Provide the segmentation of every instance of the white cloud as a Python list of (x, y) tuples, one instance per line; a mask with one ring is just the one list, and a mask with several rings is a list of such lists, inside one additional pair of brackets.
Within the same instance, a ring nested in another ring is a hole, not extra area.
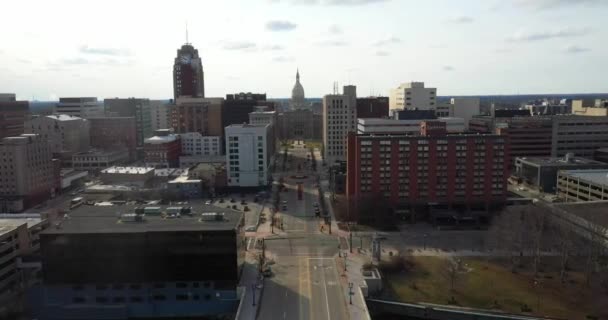
[(512, 35), (507, 37), (507, 41), (514, 42), (529, 42), (546, 40), (556, 38), (562, 38), (577, 37), (587, 35), (592, 31), (588, 28), (565, 28), (561, 29), (552, 31), (519, 31)]

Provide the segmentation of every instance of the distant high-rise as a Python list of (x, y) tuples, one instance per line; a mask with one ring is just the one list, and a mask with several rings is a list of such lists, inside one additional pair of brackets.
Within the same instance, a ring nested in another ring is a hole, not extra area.
[(177, 52), (177, 57), (175, 58), (173, 72), (174, 97), (175, 101), (179, 96), (205, 97), (204, 82), (204, 74), (202, 62), (197, 49), (196, 49), (189, 43), (185, 43)]
[(411, 82), (409, 83), (402, 83), (399, 87), (390, 90), (389, 104), (390, 110), (412, 109), (427, 110), (436, 110), (436, 96), (437, 88), (425, 88), (424, 82)]
[(356, 86), (350, 85), (343, 87), (343, 94), (337, 94), (327, 95), (323, 97), (323, 140), (325, 155), (325, 159), (327, 163), (332, 164), (337, 160), (344, 161), (346, 156), (346, 140), (349, 132), (356, 132), (356, 126), (357, 112), (356, 105), (357, 101), (356, 94)]
[(29, 101), (17, 101), (14, 94), (0, 94), (0, 139), (11, 136), (16, 136), (24, 133), (24, 123), (27, 119), (29, 114)]

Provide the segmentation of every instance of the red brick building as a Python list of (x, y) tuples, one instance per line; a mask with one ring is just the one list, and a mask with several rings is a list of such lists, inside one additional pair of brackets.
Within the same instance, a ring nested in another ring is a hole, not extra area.
[(126, 148), (129, 152), (129, 157), (131, 161), (136, 159), (137, 138), (136, 131), (136, 123), (134, 117), (100, 117), (98, 118), (89, 118), (90, 126), (91, 147), (106, 150), (113, 150)]
[(482, 208), (487, 209), (505, 202), (507, 194), (509, 143), (504, 137), (493, 134), (446, 134), (444, 123), (433, 121), (421, 123), (421, 135), (359, 135), (352, 133), (348, 136), (347, 159), (347, 196), (351, 204), (357, 204), (359, 200), (371, 196), (384, 197), (392, 207), (426, 207), (430, 205), (442, 205), (448, 208), (457, 207), (468, 209)]
[(181, 140), (179, 135), (173, 134), (167, 128), (162, 130), (157, 130), (156, 135), (144, 141), (144, 145), (145, 161), (146, 165), (158, 168), (175, 168), (179, 167), (179, 158), (181, 154)]
[(387, 118), (389, 115), (389, 97), (366, 97), (364, 98), (357, 98), (356, 106), (356, 110), (357, 118)]

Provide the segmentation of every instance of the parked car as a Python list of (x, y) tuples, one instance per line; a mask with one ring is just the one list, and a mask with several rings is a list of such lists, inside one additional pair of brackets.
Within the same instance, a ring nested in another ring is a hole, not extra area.
[(255, 232), (256, 230), (256, 226), (252, 225), (251, 226), (247, 226), (245, 230), (245, 231), (250, 232)]
[(206, 202), (205, 200), (205, 205), (211, 205), (212, 204), (211, 200), (207, 200)]

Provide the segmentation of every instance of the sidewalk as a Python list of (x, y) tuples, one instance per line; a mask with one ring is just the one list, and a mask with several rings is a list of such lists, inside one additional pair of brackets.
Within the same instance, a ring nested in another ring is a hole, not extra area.
[[(352, 254), (347, 250), (343, 250), (343, 252), (347, 252), (346, 265), (347, 270), (345, 274), (342, 278), (341, 284), (345, 297), (346, 304), (350, 315), (350, 320), (371, 320), (363, 294), (361, 287), (366, 285), (361, 272), (362, 267), (366, 260), (366, 256), (356, 253), (358, 252), (354, 250)], [(340, 258), (336, 258), (339, 270), (344, 270), (344, 257)], [(349, 283), (353, 283), (352, 294), (352, 304), (350, 304)]]
[[(258, 269), (257, 264), (252, 257), (248, 253), (247, 261), (244, 265), (239, 286), (240, 289), (246, 291), (240, 303), (236, 318), (238, 320), (255, 320), (257, 316), (263, 290), (262, 282), (258, 282)], [(255, 306), (253, 303), (254, 297), (255, 295)]]

